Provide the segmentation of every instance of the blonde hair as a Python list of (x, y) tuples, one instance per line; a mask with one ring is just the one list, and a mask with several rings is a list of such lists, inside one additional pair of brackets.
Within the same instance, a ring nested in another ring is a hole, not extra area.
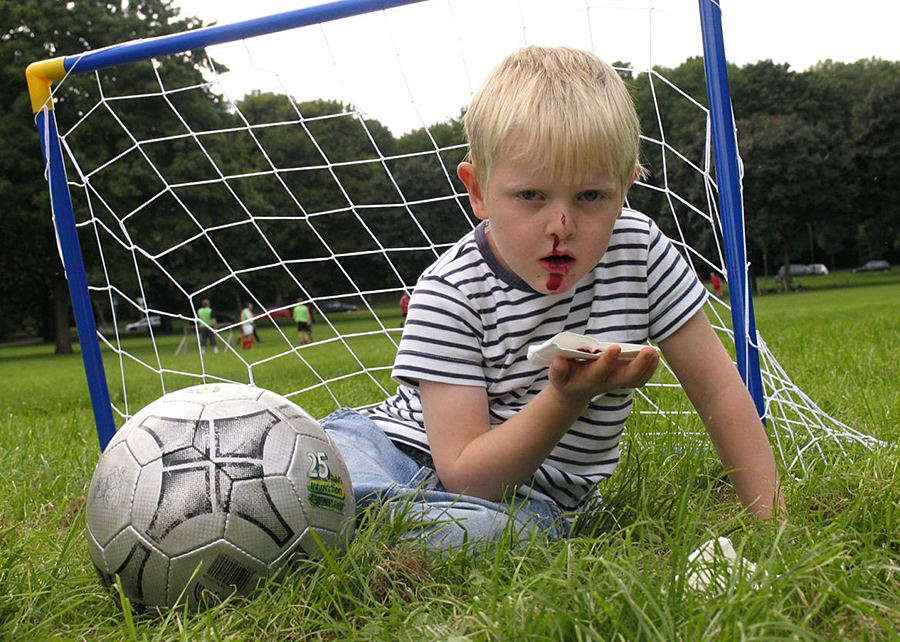
[(463, 121), (469, 144), (469, 160), (474, 164), (479, 183), (486, 186), (489, 180), (492, 164), (499, 154), (513, 152), (531, 157), (544, 158), (552, 175), (557, 178), (563, 176), (581, 180), (599, 167), (619, 178), (624, 192), (636, 175), (643, 172), (639, 162), (640, 125), (632, 100), (624, 83), (612, 67), (589, 52), (562, 47), (532, 47), (521, 49), (505, 58), (475, 95)]

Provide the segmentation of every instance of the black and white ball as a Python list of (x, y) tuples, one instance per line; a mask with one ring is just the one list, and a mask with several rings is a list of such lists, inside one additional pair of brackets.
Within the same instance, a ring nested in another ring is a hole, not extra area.
[(93, 474), (86, 506), (87, 537), (91, 559), (107, 585), (119, 575), (126, 596), (137, 608), (154, 607), (164, 609), (186, 601), (193, 608), (210, 598), (223, 598), (234, 593), (248, 595), (294, 556), (318, 556), (322, 546), (340, 549), (345, 545), (355, 507), (346, 466), (321, 426), (299, 406), (270, 391), (239, 384), (205, 384), (167, 394), (139, 411), (120, 428), (102, 455)]

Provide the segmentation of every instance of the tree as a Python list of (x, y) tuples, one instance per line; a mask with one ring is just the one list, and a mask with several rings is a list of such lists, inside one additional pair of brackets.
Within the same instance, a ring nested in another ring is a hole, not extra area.
[[(767, 257), (774, 252), (786, 266), (807, 246), (809, 237), (807, 223), (840, 219), (854, 206), (853, 187), (847, 184), (846, 152), (828, 131), (795, 115), (760, 115), (740, 122), (738, 126), (742, 133), (741, 146), (744, 162), (744, 199), (748, 238)], [(844, 191), (841, 198), (834, 198), (835, 185)], [(789, 271), (784, 281), (785, 288), (790, 286)]]
[[(0, 162), (0, 188), (4, 202), (4, 234), (0, 235), (0, 298), (3, 302), (4, 314), (0, 315), (0, 336), (7, 334), (29, 319), (36, 324), (44, 338), (55, 340), (58, 352), (68, 352), (68, 295), (52, 229), (47, 188), (43, 178), (41, 154), (24, 79), (24, 70), (29, 63), (57, 56), (78, 53), (141, 37), (149, 37), (200, 26), (196, 19), (181, 19), (169, 0), (82, 0), (67, 2), (52, 0), (0, 0), (0, 25), (6, 25), (0, 35), (0, 91), (10, 98), (9, 107), (0, 114), (0, 133), (4, 141)], [(89, 109), (84, 90), (90, 78), (71, 78), (57, 95), (60, 118), (77, 117)], [(98, 155), (107, 147), (106, 127), (85, 127), (84, 136), (93, 136)], [(189, 73), (198, 74), (199, 57), (183, 56), (167, 65), (171, 70), (180, 65)], [(127, 68), (109, 76), (118, 89), (126, 89), (132, 75)]]
[(852, 120), (853, 146), (853, 164), (856, 169), (860, 187), (859, 197), (856, 202), (855, 212), (864, 214), (865, 221), (860, 221), (861, 261), (894, 256), (900, 251), (900, 196), (896, 187), (900, 182), (900, 116), (897, 112), (897, 106), (900, 102), (900, 79), (889, 79), (874, 84), (863, 100), (854, 107)]
[(786, 115), (796, 113), (798, 104), (807, 93), (806, 78), (791, 71), (788, 64), (777, 64), (769, 60), (746, 65), (739, 69), (729, 68), (729, 81), (736, 119), (748, 118), (758, 114), (773, 114)]

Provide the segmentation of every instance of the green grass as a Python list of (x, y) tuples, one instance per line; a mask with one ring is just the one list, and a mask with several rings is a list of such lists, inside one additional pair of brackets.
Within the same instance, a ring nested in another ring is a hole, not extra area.
[[(900, 282), (900, 267), (894, 266), (890, 270), (860, 273), (855, 273), (850, 270), (835, 270), (826, 275), (801, 275), (792, 277), (792, 285), (795, 289), (808, 290), (816, 290), (833, 288), (856, 287), (863, 285), (888, 284)], [(765, 278), (759, 278), (757, 284), (760, 291), (766, 293), (777, 292), (781, 290), (781, 285), (773, 275)]]
[[(790, 515), (785, 525), (760, 524), (743, 516), (714, 459), (706, 449), (630, 448), (615, 476), (604, 486), (605, 506), (583, 518), (573, 539), (549, 544), (536, 539), (517, 551), (502, 541), (486, 555), (427, 556), (400, 541), (403, 526), (371, 511), (347, 553), (321, 562), (299, 563), (282, 582), (250, 600), (234, 600), (197, 615), (140, 616), (120, 607), (95, 577), (87, 554), (84, 531), (84, 497), (98, 451), (79, 355), (54, 357), (50, 346), (0, 348), (0, 484), (0, 640), (572, 640), (897, 639), (900, 622), (900, 467), (896, 453), (887, 449), (830, 464), (804, 480), (784, 480)], [(792, 378), (822, 407), (849, 425), (895, 444), (900, 436), (900, 404), (896, 347), (900, 341), (900, 283), (769, 295), (757, 300), (757, 320), (764, 338)], [(722, 590), (703, 594), (692, 592), (683, 579), (688, 554), (702, 542), (723, 533), (759, 568), (749, 580), (736, 576)], [(295, 385), (305, 374), (259, 365), (259, 382)], [(277, 351), (276, 330), (268, 328), (253, 358)], [(165, 358), (169, 360), (180, 336), (163, 337)], [(159, 383), (154, 381), (132, 392), (135, 405)], [(128, 338), (137, 352), (153, 356), (145, 339)], [(225, 359), (217, 365), (224, 374), (238, 367)], [(378, 359), (383, 347), (373, 345), (371, 359)]]

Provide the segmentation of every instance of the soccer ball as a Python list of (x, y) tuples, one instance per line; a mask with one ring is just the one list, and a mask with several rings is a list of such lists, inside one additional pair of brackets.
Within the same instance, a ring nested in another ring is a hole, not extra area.
[(209, 599), (222, 599), (234, 593), (248, 595), (296, 555), (316, 557), (323, 546), (339, 549), (345, 545), (355, 507), (347, 469), (322, 427), (298, 405), (270, 391), (240, 384), (211, 384), (191, 387), (167, 394), (139, 411), (119, 429), (100, 458), (93, 475), (86, 505), (87, 534), (90, 557), (107, 586), (119, 576), (125, 594), (139, 611), (149, 607), (165, 609), (184, 602), (194, 609)]

